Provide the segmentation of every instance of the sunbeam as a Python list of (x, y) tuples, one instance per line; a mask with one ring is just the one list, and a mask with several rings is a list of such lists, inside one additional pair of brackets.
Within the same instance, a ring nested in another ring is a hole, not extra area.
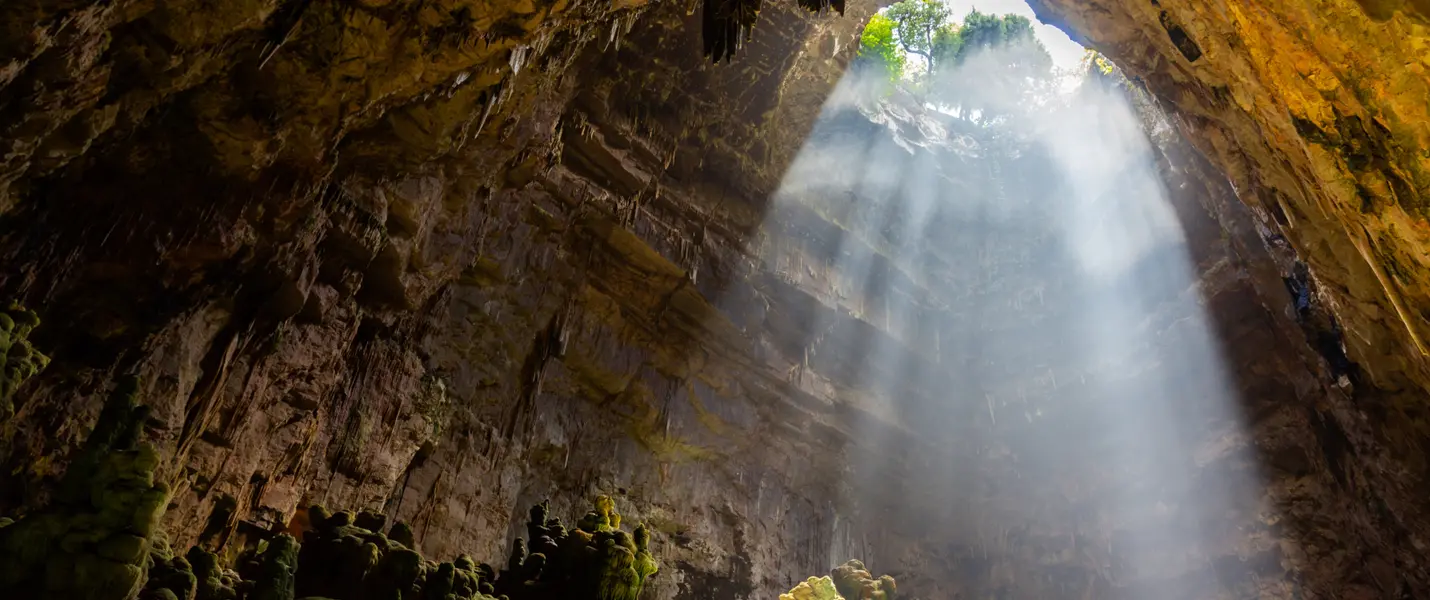
[[(1187, 235), (1166, 191), (1145, 121), (1160, 118), (1150, 106), (1133, 107), (1129, 85), (1094, 68), (1070, 92), (1020, 80), (994, 81), (1007, 64), (1026, 63), (1027, 47), (992, 46), (906, 90), (872, 69), (851, 69), (828, 99), (808, 141), (783, 179), (761, 237), (785, 241), (760, 247), (758, 256), (786, 278), (787, 294), (804, 290), (809, 314), (770, 315), (765, 326), (798, 329), (806, 343), (790, 352), (791, 378), (841, 390), (839, 410), (863, 415), (850, 460), (848, 490), (880, 486), (883, 471), (900, 468), (914, 476), (899, 504), (853, 495), (846, 504), (881, 511), (895, 524), (943, 546), (963, 571), (946, 581), (918, 584), (982, 597), (1017, 586), (1021, 597), (1212, 598), (1240, 584), (1224, 580), (1212, 559), (1239, 528), (1264, 515), (1256, 468), (1246, 449), (1245, 428), (1199, 284), (1202, 269), (1189, 256)], [(889, 461), (914, 437), (935, 441), (903, 465)], [(866, 549), (836, 536), (830, 553), (832, 565)], [(1030, 545), (1059, 558), (1054, 562), (1028, 555)], [(1150, 587), (1169, 580), (1180, 582), (1174, 591)], [(886, 556), (883, 567), (909, 557)]]

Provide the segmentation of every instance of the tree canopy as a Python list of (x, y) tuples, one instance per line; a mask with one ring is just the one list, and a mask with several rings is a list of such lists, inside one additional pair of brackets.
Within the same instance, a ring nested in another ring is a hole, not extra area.
[(875, 13), (861, 35), (857, 64), (867, 68), (881, 69), (891, 80), (897, 81), (903, 77), (906, 58), (895, 39), (895, 21), (884, 15)]
[(889, 7), (884, 14), (895, 23), (896, 39), (905, 52), (923, 57), (931, 73), (936, 61), (936, 44), (941, 34), (949, 25), (950, 11), (940, 0), (904, 0)]
[(938, 50), (943, 56), (929, 84), (929, 90), (941, 99), (969, 111), (977, 112), (984, 119), (1006, 115), (1027, 104), (1037, 95), (1046, 92), (1052, 81), (1052, 58), (1035, 37), (1031, 22), (1026, 18), (1015, 15), (996, 16), (974, 10), (967, 15), (962, 23), (944, 36), (945, 42)]
[(1052, 59), (1034, 35), (1033, 25), (1027, 18), (1015, 15), (994, 15), (973, 10), (960, 22), (952, 20), (949, 9), (939, 0), (903, 0), (872, 19), (861, 40), (860, 57), (889, 66), (890, 72), (908, 75), (905, 58), (909, 53), (923, 58), (926, 69), (919, 84), (935, 101), (957, 107), (964, 115), (976, 114), (985, 119), (1008, 113), (1051, 85)]

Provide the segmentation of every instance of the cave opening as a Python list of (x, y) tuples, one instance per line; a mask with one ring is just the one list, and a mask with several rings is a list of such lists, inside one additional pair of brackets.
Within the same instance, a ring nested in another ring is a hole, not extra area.
[[(1168, 188), (1182, 182), (1170, 174), (1187, 168), (1171, 147), (1183, 143), (1155, 101), (1104, 56), (1075, 47), (1076, 62), (1053, 60), (1027, 17), (969, 11), (961, 21), (937, 1), (908, 0), (875, 14), (863, 33), (860, 53), (836, 87), (781, 182), (753, 248), (764, 270), (777, 274), (769, 295), (809, 295), (799, 314), (769, 312), (763, 325), (798, 322), (784, 331), (791, 379), (803, 386), (858, 390), (856, 429), (848, 451), (847, 506), (879, 515), (897, 532), (943, 541), (942, 562), (966, 565), (954, 574), (900, 574), (899, 581), (937, 595), (1004, 593), (1016, 597), (1141, 597), (1160, 582), (1176, 580), (1176, 597), (1207, 598), (1250, 589), (1256, 577), (1215, 565), (1231, 539), (1263, 526), (1263, 482), (1254, 450), (1246, 445), (1247, 418), (1222, 346), (1223, 326), (1209, 310), (1208, 280), (1231, 253), (1197, 196)], [(832, 562), (862, 557), (878, 571), (898, 562), (838, 536), (829, 547)], [(901, 482), (893, 493), (881, 486), (891, 469)], [(896, 459), (901, 451), (925, 454), (926, 461)]]
[(1077, 0), (438, 0), (84, 1), (0, 1), (0, 597), (111, 600), (310, 598), (665, 600), (827, 599), (1404, 598), (1430, 596), (1424, 553), (1430, 476), (1424, 219), (1426, 103), (1424, 2)]

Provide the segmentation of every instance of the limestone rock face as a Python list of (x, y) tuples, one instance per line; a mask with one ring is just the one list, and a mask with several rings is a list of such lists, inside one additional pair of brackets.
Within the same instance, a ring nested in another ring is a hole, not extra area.
[(26, 342), (56, 362), (18, 388), (0, 440), (0, 512), (14, 514), (47, 504), (116, 375), (137, 374), (152, 412), (142, 428), (158, 452), (157, 479), (173, 491), (163, 524), (176, 548), (196, 544), (222, 556), (292, 522), (307, 503), (368, 509), (408, 523), (430, 556), (470, 551), (495, 564), (531, 503), (548, 495), (563, 513), (598, 492), (618, 495), (632, 519), (646, 521), (667, 566), (646, 586), (647, 596), (697, 598), (711, 593), (775, 596), (797, 579), (826, 569), (834, 516), (828, 473), (841, 467), (824, 428), (803, 432), (805, 424), (842, 419), (829, 405), (801, 408), (804, 396), (713, 303), (714, 290), (747, 277), (743, 243), (760, 222), (765, 198), (817, 115), (815, 108), (838, 77), (871, 5), (849, 7), (847, 19), (774, 4), (762, 14), (761, 35), (728, 64), (711, 66), (699, 45), (699, 16), (677, 2), (149, 1), (88, 3), (23, 0), (0, 6), (0, 195), (0, 290), (42, 317)]
[[(1227, 175), (1265, 235), (1283, 238), (1309, 267), (1320, 297), (1333, 312), (1345, 332), (1345, 346), (1361, 373), (1353, 400), (1330, 403), (1344, 433), (1322, 438), (1329, 456), (1345, 452), (1356, 457), (1337, 461), (1368, 466), (1338, 484), (1354, 489), (1360, 506), (1401, 546), (1422, 547), (1430, 530), (1420, 505), (1427, 488), (1425, 409), (1430, 380), (1426, 349), (1430, 300), (1426, 199), (1430, 197), (1430, 78), (1426, 77), (1427, 14), (1423, 3), (1338, 1), (1317, 3), (1220, 1), (1192, 3), (1034, 0), (1035, 11), (1111, 57), (1146, 86), (1176, 118), (1180, 130)], [(1359, 566), (1350, 558), (1342, 570), (1421, 572), (1413, 555), (1404, 555), (1395, 568)], [(1377, 576), (1383, 594), (1392, 594), (1382, 575)], [(1291, 276), (1290, 264), (1282, 263), (1282, 276)], [(1370, 593), (1347, 590), (1349, 597)]]
[(1427, 327), (1426, 242), (1426, 196), (1430, 186), (1430, 159), (1423, 154), (1430, 141), (1430, 87), (1424, 50), (1427, 22), (1422, 3), (1340, 1), (1321, 3), (1227, 1), (1171, 4), (1038, 0), (1034, 5), (1136, 74), (1177, 113), (1189, 135), (1228, 172), (1244, 202), (1252, 204), (1267, 227), (1284, 232), (1322, 280), (1333, 283), (1325, 293), (1334, 301), (1350, 334), (1347, 341), (1371, 380), (1388, 393), (1417, 394), (1426, 387)]
[[(1283, 235), (1308, 264), (1345, 329), (1347, 348), (1374, 389), (1362, 398), (1386, 444), (1398, 454), (1422, 457), (1424, 394), (1430, 383), (1426, 342), (1430, 324), (1424, 311), (1430, 300), (1426, 199), (1430, 191), (1430, 78), (1426, 77), (1427, 16), (1421, 3), (1340, 1), (1321, 3), (1224, 1), (1199, 3), (1070, 2), (1039, 0), (1032, 3), (1041, 15), (1066, 27), (1133, 73), (1176, 114), (1182, 130), (1229, 176), (1242, 200), (1252, 207), (1261, 226)], [(1424, 473), (1424, 458), (1412, 458), (1415, 473)]]
[[(1206, 159), (1174, 134), (1156, 156), (1187, 237), (1196, 289), (1163, 290), (1146, 322), (1167, 337), (1130, 353), (1175, 349), (1188, 307), (1204, 297), (1251, 428), (1233, 437), (1226, 421), (1188, 409), (1186, 480), (1128, 514), (1108, 514), (1100, 460), (1116, 456), (1096, 441), (1098, 394), (1071, 388), (1080, 357), (997, 342), (1064, 315), (1045, 291), (1075, 292), (1078, 283), (1039, 263), (1039, 247), (1017, 220), (945, 221), (946, 245), (895, 247), (859, 207), (879, 205), (849, 181), (829, 176), (828, 195), (773, 201), (798, 156), (858, 135), (911, 159), (947, 163), (938, 184), (981, 191), (1000, 174), (941, 134), (938, 119), (910, 106), (828, 113), (825, 133), (806, 143), (875, 3), (849, 3), (843, 16), (810, 14), (794, 2), (766, 2), (752, 38), (728, 64), (710, 65), (701, 50), (699, 10), (681, 1), (123, 0), (101, 3), (7, 0), (0, 4), (0, 292), (41, 317), (24, 344), (52, 362), (19, 384), (0, 430), (0, 511), (19, 514), (52, 501), (117, 376), (137, 374), (152, 412), (142, 424), (158, 488), (171, 494), (163, 525), (174, 547), (200, 546), (166, 567), (204, 595), (223, 588), (218, 560), (276, 530), (302, 531), (308, 504), (362, 508), (408, 527), (394, 534), (442, 561), (469, 550), (477, 560), (501, 565), (530, 505), (550, 496), (553, 513), (578, 515), (591, 495), (616, 494), (630, 522), (644, 521), (663, 567), (644, 584), (644, 599), (770, 598), (854, 555), (897, 577), (904, 597), (1075, 597), (1217, 580), (1225, 596), (1370, 598), (1430, 592), (1417, 554), (1425, 523), (1418, 509), (1422, 394), (1418, 190), (1424, 190), (1424, 80), (1413, 78), (1423, 26), (1411, 6), (1271, 3), (1043, 3), (1160, 96)], [(1148, 524), (1195, 523), (1196, 482), (1258, 469), (1270, 472), (1253, 503), (1217, 507), (1216, 538), (1134, 577), (1118, 569), (1130, 550), (1114, 542)], [(1309, 344), (1283, 285), (1298, 257), (1310, 263), (1320, 296), (1305, 309), (1322, 322), (1337, 314), (1366, 377), (1347, 399)], [(970, 298), (1016, 309), (963, 314), (943, 337), (920, 323)], [(1029, 451), (1038, 439), (1074, 426), (1088, 433), (1087, 447), (1054, 456)], [(1280, 227), (1295, 248), (1265, 246), (1260, 229)], [(976, 241), (992, 254), (989, 266), (960, 262)], [(1057, 407), (1059, 419), (1022, 417), (1025, 406)], [(1002, 289), (978, 275), (989, 267), (1016, 284)], [(1009, 369), (975, 382), (985, 358)], [(1131, 366), (1176, 376), (1176, 368), (1143, 360)]]

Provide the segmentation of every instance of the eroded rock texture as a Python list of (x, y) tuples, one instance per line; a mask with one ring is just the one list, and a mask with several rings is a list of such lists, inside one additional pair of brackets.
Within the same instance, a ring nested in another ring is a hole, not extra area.
[[(1319, 297), (1333, 310), (1362, 377), (1352, 399), (1336, 395), (1318, 404), (1317, 430), (1325, 454), (1344, 472), (1336, 481), (1355, 499), (1356, 521), (1379, 533), (1366, 534), (1400, 550), (1390, 564), (1354, 555), (1333, 559), (1345, 579), (1359, 581), (1347, 596), (1394, 597), (1393, 571), (1424, 579), (1418, 556), (1430, 531), (1422, 506), (1427, 480), (1425, 410), (1430, 371), (1426, 370), (1426, 191), (1430, 186), (1427, 66), (1424, 49), (1427, 22), (1423, 2), (1067, 2), (1044, 0), (1032, 3), (1041, 14), (1062, 24), (1136, 74), (1177, 118), (1180, 130), (1230, 177), (1240, 199), (1252, 207), (1257, 225), (1283, 248), (1289, 245), (1307, 263)], [(1351, 533), (1344, 528), (1321, 526), (1313, 547), (1330, 557)], [(1294, 266), (1282, 263), (1283, 276), (1294, 277)]]
[[(4, 162), (3, 290), (35, 307), (49, 325), (30, 334), (35, 347), (61, 358), (17, 395), (16, 419), (6, 423), (4, 505), (8, 511), (43, 505), (117, 374), (139, 374), (153, 411), (144, 430), (162, 457), (158, 478), (174, 488), (165, 523), (175, 547), (234, 548), (261, 531), (284, 527), (298, 507), (311, 503), (373, 509), (410, 524), (425, 550), (438, 556), (462, 550), (495, 563), (531, 501), (551, 495), (553, 511), (565, 512), (595, 489), (620, 496), (668, 549), (667, 575), (650, 584), (656, 598), (776, 594), (810, 573), (826, 571), (833, 515), (827, 473), (841, 467), (819, 428), (803, 434), (808, 416), (782, 365), (766, 363), (747, 334), (713, 308), (714, 290), (745, 277), (744, 238), (759, 224), (765, 195), (800, 144), (871, 6), (851, 7), (847, 19), (776, 4), (763, 11), (764, 30), (733, 63), (714, 68), (702, 53), (697, 16), (678, 3), (136, 2), (89, 4), (42, 1), (4, 5)], [(813, 417), (836, 423), (841, 417), (825, 402)]]
[[(850, 2), (842, 18), (766, 1), (753, 36), (728, 64), (710, 65), (701, 40), (702, 9), (680, 2), (275, 1), (120, 0), (107, 3), (12, 0), (0, 7), (0, 298), (17, 298), (45, 321), (25, 339), (54, 362), (20, 386), (0, 444), (0, 509), (23, 512), (63, 500), (61, 485), (116, 378), (134, 373), (152, 410), (141, 433), (157, 449), (156, 482), (172, 489), (163, 525), (174, 547), (199, 549), (165, 563), (184, 588), (183, 559), (201, 598), (231, 585), (220, 570), (254, 539), (301, 524), (310, 503), (365, 509), (410, 526), (390, 534), (432, 554), (501, 563), (526, 518), (524, 508), (549, 495), (552, 513), (575, 514), (595, 492), (617, 495), (632, 521), (645, 521), (664, 566), (645, 586), (644, 598), (770, 598), (854, 555), (895, 576), (910, 597), (1099, 597), (1125, 590), (1167, 596), (1367, 598), (1428, 593), (1419, 555), (1420, 398), (1418, 208), (1425, 136), (1414, 5), (1159, 4), (1047, 2), (1053, 13), (1138, 76), (1180, 121), (1154, 147), (1191, 255), (1190, 286), (1169, 283), (1138, 300), (1157, 340), (1130, 347), (1117, 367), (1198, 387), (1194, 373), (1151, 359), (1198, 334), (1185, 319), (1204, 298), (1243, 415), (1204, 412), (1192, 401), (1178, 414), (1185, 457), (1157, 496), (1134, 496), (1136, 510), (1114, 513), (1104, 463), (1127, 449), (1101, 437), (1106, 390), (1084, 385), (1087, 352), (1001, 343), (1068, 316), (1055, 299), (1092, 292), (1043, 256), (1048, 232), (1026, 226), (1045, 193), (1005, 174), (1042, 172), (913, 107), (842, 107), (810, 145), (838, 151), (841, 130), (867, 144), (832, 167), (820, 193), (788, 194), (784, 182), (874, 5)], [(943, 189), (997, 195), (1016, 211), (991, 216), (929, 215), (947, 235), (913, 246), (867, 212), (889, 197), (851, 177), (870, 148), (897, 153)], [(1129, 573), (1126, 537), (1153, 525), (1212, 530), (1198, 546), (1154, 556), (1157, 568)], [(1365, 376), (1348, 399), (1311, 339), (1330, 326), (1332, 309)], [(1197, 507), (1200, 482), (1253, 478), (1255, 495), (1225, 506)], [(1283, 277), (1323, 292), (1298, 315)], [(1050, 452), (1033, 442), (1071, 428), (1084, 443)], [(1295, 248), (1263, 243), (1276, 222)]]

